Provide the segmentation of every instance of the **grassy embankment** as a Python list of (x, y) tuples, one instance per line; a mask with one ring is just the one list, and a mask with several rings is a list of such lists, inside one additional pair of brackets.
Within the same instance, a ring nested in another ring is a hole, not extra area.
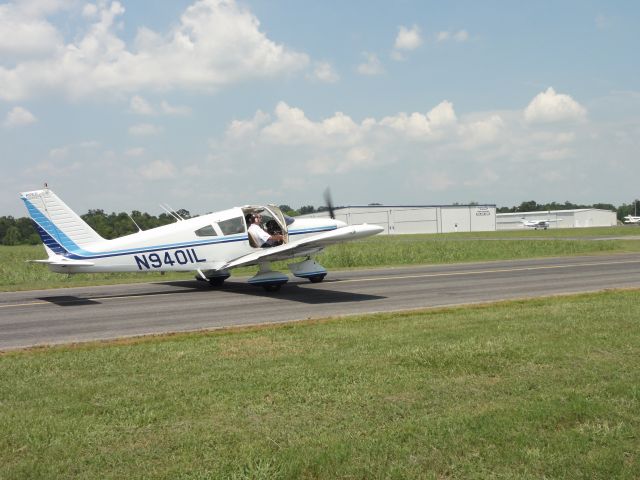
[[(579, 238), (589, 236), (605, 236), (622, 237), (640, 234), (640, 229), (625, 227), (577, 229), (556, 229), (545, 231), (523, 230), (499, 232), (458, 233), (433, 235), (376, 236), (363, 241), (340, 244), (328, 248), (317, 258), (328, 269), (379, 267), (418, 264), (437, 264), (557, 256), (640, 251), (640, 241), (614, 239), (597, 241)], [(44, 265), (25, 263), (26, 260), (46, 257), (42, 246), (28, 246), (10, 247), (0, 246), (0, 291), (55, 288), (78, 286), (157, 281), (194, 278), (192, 273), (135, 273), (63, 275), (52, 273)], [(234, 275), (254, 275), (256, 267), (233, 270)], [(286, 262), (273, 265), (278, 269), (286, 271)]]
[(0, 479), (79, 478), (263, 479), (298, 478), (629, 478), (640, 478), (640, 291), (633, 290), (413, 313), (376, 315), (264, 328), (26, 351), (0, 354)]

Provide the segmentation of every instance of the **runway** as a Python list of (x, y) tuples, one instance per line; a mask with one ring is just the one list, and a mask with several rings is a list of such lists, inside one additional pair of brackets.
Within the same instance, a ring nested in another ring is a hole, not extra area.
[(187, 281), (0, 293), (0, 351), (39, 345), (92, 341), (124, 337), (289, 321), (337, 316), (478, 303), (505, 299), (526, 298), (557, 294), (597, 291), (613, 288), (640, 287), (640, 254), (591, 256), (381, 269), (331, 272), (322, 284), (314, 284), (294, 278), (277, 293), (270, 293), (245, 283), (245, 279), (230, 278), (221, 289), (214, 289), (201, 282)]

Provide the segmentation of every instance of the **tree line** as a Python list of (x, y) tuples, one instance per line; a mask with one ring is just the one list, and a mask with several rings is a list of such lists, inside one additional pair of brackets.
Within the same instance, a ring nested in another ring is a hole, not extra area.
[[(165, 213), (156, 216), (134, 210), (130, 215), (124, 212), (107, 214), (102, 209), (92, 209), (80, 217), (89, 224), (102, 238), (111, 239), (137, 232), (139, 228), (145, 230), (172, 223), (177, 221), (172, 215)], [(563, 203), (553, 202), (539, 205), (536, 201), (526, 201), (517, 206), (497, 208), (497, 213), (510, 213), (534, 211), (548, 211), (589, 208), (593, 208), (616, 211), (618, 220), (622, 221), (626, 215), (636, 215), (640, 210), (640, 200), (636, 199), (631, 204), (623, 204), (617, 207), (611, 204), (597, 203), (590, 205), (575, 204), (567, 201)], [(42, 242), (30, 217), (15, 218), (11, 216), (2, 216), (0, 220), (0, 242), (4, 245), (38, 244)], [(316, 207), (309, 205), (294, 209), (287, 205), (280, 205), (280, 209), (289, 216), (293, 216), (326, 211), (326, 206)], [(182, 218), (193, 218), (189, 211), (182, 209), (176, 212)]]

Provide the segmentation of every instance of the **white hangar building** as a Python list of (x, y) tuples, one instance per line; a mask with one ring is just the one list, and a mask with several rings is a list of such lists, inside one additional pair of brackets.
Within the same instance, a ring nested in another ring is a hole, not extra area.
[(522, 219), (529, 221), (550, 220), (548, 229), (561, 228), (577, 228), (603, 226), (613, 226), (617, 225), (616, 211), (605, 210), (592, 208), (583, 209), (544, 211), (505, 213), (499, 213), (496, 215), (497, 219), (497, 230), (508, 230), (523, 229)]
[[(367, 206), (351, 206), (334, 209), (336, 219), (341, 220), (349, 224), (360, 224), (365, 223), (379, 225), (385, 229), (381, 234), (405, 234), (492, 231), (496, 231), (496, 205), (450, 205), (406, 206), (369, 205)], [(328, 216), (328, 212), (320, 212), (304, 215), (301, 217), (315, 217)]]

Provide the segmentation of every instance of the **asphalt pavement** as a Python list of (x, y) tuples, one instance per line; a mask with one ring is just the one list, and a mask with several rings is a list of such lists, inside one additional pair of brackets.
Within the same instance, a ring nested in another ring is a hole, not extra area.
[(51, 344), (61, 344), (176, 332), (192, 331), (340, 316), (488, 302), (505, 299), (528, 298), (559, 294), (599, 291), (614, 288), (640, 288), (640, 254), (606, 255), (395, 268), (330, 272), (324, 282), (317, 284), (294, 278), (278, 292), (268, 293), (260, 288), (246, 284), (246, 279), (231, 277), (222, 288), (212, 288), (202, 282), (184, 281), (0, 293), (0, 350), (5, 350)]

